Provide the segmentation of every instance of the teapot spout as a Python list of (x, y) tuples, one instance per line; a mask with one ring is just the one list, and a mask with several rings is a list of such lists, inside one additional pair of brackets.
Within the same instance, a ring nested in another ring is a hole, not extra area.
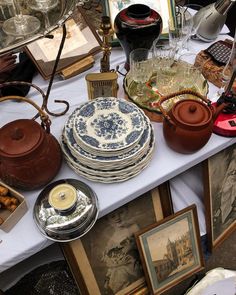
[(228, 104), (224, 102), (219, 105), (215, 104), (217, 105), (212, 105), (213, 111), (213, 121), (215, 121), (218, 116), (223, 110), (226, 106)]

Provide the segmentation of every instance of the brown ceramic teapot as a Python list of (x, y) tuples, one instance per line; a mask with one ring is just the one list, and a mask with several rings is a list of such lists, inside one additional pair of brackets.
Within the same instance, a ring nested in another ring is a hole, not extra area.
[(38, 110), (41, 120), (41, 125), (32, 119), (21, 119), (10, 122), (0, 128), (0, 179), (11, 186), (26, 190), (32, 190), (45, 185), (51, 181), (56, 175), (61, 167), (62, 157), (60, 146), (55, 137), (50, 134), (50, 125), (51, 123), (48, 116), (30, 99), (22, 97), (11, 96), (8, 96), (0, 98), (0, 102), (11, 99), (29, 102), (31, 104)]
[[(215, 119), (219, 113), (225, 106), (225, 104), (220, 105), (218, 108), (213, 107), (208, 99), (200, 94), (190, 90), (185, 90), (165, 96), (159, 100), (158, 105), (164, 117), (163, 126), (163, 131), (164, 137), (168, 145), (174, 150), (180, 153), (189, 154), (187, 153), (192, 153), (200, 149), (207, 143), (210, 138), (212, 133), (213, 125)], [(162, 106), (162, 102), (179, 95), (184, 95), (187, 94), (199, 97), (200, 100), (190, 99), (183, 99), (174, 104), (172, 108), (167, 113)]]

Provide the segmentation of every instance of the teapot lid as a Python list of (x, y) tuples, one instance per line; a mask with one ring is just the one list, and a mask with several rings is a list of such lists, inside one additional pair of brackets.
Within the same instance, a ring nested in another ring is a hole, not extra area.
[(197, 126), (202, 126), (209, 123), (209, 122), (212, 118), (212, 113), (210, 109), (203, 103), (199, 101), (190, 99), (185, 99), (187, 100), (181, 100), (174, 105), (172, 109), (172, 113), (176, 121), (177, 122), (184, 125)]
[(43, 139), (42, 132), (44, 131), (38, 123), (31, 119), (20, 119), (11, 122), (3, 126), (0, 130), (0, 139), (1, 137), (0, 146), (0, 154), (4, 156), (11, 157), (22, 156), (30, 152), (34, 149), (39, 146)]

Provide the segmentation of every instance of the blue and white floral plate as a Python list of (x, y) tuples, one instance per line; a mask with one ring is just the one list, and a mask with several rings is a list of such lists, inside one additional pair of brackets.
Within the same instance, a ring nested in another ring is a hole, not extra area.
[(152, 158), (155, 142), (154, 144), (153, 130), (150, 139), (149, 148), (147, 152), (138, 162), (134, 164), (119, 170), (104, 171), (87, 167), (78, 162), (73, 160), (73, 158), (69, 152), (69, 149), (67, 149), (66, 145), (62, 145), (62, 149), (64, 153), (66, 161), (71, 168), (79, 175), (93, 181), (105, 183), (109, 183), (120, 182), (125, 181), (137, 175), (146, 168), (146, 167), (150, 162)]
[(65, 125), (62, 135), (62, 139), (69, 149), (71, 154), (84, 165), (91, 166), (98, 169), (109, 170), (115, 167), (118, 169), (125, 166), (130, 165), (144, 155), (149, 147), (150, 136), (151, 132), (151, 127), (149, 119), (143, 114), (144, 116), (145, 127), (141, 137), (139, 141), (130, 151), (122, 153), (123, 154), (107, 157), (101, 156), (96, 154), (87, 152), (78, 145), (73, 136), (73, 126), (75, 111), (70, 116)]
[(111, 155), (114, 151), (116, 155), (125, 151), (123, 150), (129, 150), (141, 139), (145, 124), (143, 116), (139, 108), (134, 104), (118, 98), (110, 97), (100, 97), (81, 105), (74, 113), (74, 121), (73, 136), (78, 145), (86, 151), (106, 156), (109, 151)]
[(100, 170), (99, 168), (95, 168), (94, 165), (85, 165), (83, 164), (72, 155), (65, 142), (62, 141), (61, 147), (67, 162), (70, 162), (73, 166), (79, 170), (80, 170), (93, 176), (97, 176), (100, 175), (103, 177), (123, 177), (128, 173), (133, 173), (140, 170), (140, 168), (144, 165), (146, 165), (146, 161), (148, 160), (150, 155), (150, 151), (153, 150), (154, 145), (154, 141), (153, 130), (152, 130), (148, 145), (148, 149), (144, 155), (132, 163), (121, 168), (117, 168), (115, 165), (111, 170), (103, 170), (101, 166)]

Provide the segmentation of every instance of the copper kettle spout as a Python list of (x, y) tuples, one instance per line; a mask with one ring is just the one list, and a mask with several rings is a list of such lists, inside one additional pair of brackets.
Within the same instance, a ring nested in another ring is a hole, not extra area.
[(223, 103), (219, 105), (212, 105), (213, 112), (213, 116), (212, 117), (214, 122), (218, 116), (223, 110), (227, 105), (227, 103)]

